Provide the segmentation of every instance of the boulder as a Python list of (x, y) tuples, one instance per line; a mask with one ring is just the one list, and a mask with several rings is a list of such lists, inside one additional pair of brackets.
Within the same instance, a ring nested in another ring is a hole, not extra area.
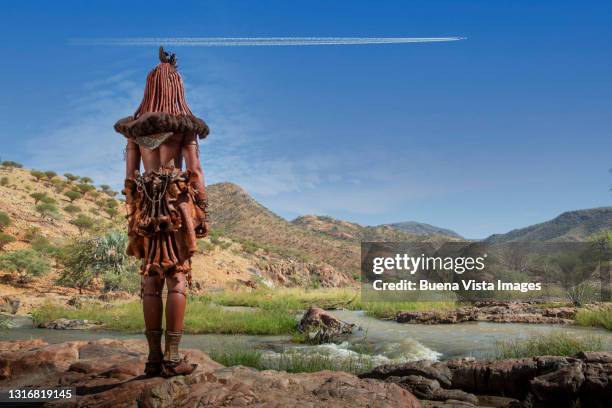
[(355, 325), (341, 321), (330, 313), (320, 308), (314, 307), (310, 307), (303, 316), (298, 325), (298, 329), (301, 333), (305, 333), (308, 342), (315, 344), (320, 344), (338, 341), (344, 336), (352, 333)]
[(9, 313), (13, 315), (16, 314), (19, 309), (21, 302), (18, 298), (11, 296), (0, 296), (0, 313)]

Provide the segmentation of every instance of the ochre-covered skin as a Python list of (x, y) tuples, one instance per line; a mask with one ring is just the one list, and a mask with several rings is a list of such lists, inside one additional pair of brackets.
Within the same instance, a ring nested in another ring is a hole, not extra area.
[[(148, 75), (142, 102), (134, 115), (120, 120), (115, 125), (115, 130), (127, 137), (125, 190), (129, 242), (127, 253), (142, 260), (141, 264), (143, 311), (149, 350), (149, 356), (145, 369), (146, 374), (152, 376), (168, 376), (191, 373), (195, 367), (179, 357), (178, 348), (182, 334), (186, 302), (186, 284), (191, 282), (191, 257), (197, 249), (196, 239), (208, 235), (207, 202), (203, 172), (200, 163), (198, 138), (202, 139), (208, 135), (209, 130), (204, 121), (194, 116), (187, 104), (182, 80), (176, 68), (176, 59), (174, 55), (170, 56), (160, 48), (160, 63)], [(165, 349), (162, 354), (161, 349), (163, 306), (162, 291), (167, 285)], [(141, 163), (144, 168), (144, 174), (140, 173)]]

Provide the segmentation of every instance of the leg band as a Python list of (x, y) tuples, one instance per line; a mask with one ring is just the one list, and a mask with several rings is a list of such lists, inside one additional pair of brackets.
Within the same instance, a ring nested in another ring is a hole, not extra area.
[(172, 293), (177, 293), (181, 294), (186, 297), (187, 296), (185, 292), (185, 291), (178, 289), (170, 289), (172, 290), (168, 290), (168, 295)]

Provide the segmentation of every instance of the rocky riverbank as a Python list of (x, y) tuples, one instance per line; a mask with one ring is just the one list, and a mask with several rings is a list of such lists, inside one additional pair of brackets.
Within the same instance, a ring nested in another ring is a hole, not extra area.
[(383, 365), (359, 376), (341, 372), (324, 371), (313, 373), (290, 374), (271, 370), (261, 371), (239, 366), (224, 367), (199, 350), (184, 350), (190, 361), (199, 364), (193, 375), (169, 379), (144, 377), (143, 370), (147, 347), (143, 341), (102, 339), (94, 341), (75, 341), (49, 345), (40, 339), (0, 343), (0, 381), (3, 387), (20, 386), (74, 386), (78, 392), (76, 401), (51, 404), (47, 406), (92, 407), (169, 407), (192, 406), (214, 407), (227, 406), (276, 407), (483, 407), (604, 407), (612, 393), (612, 352), (580, 353), (573, 357), (547, 356), (532, 358), (486, 361), (463, 359), (443, 362), (421, 361), (395, 365)]
[(261, 371), (239, 366), (225, 367), (213, 361), (203, 352), (196, 350), (184, 350), (190, 361), (198, 364), (196, 371), (188, 376), (169, 379), (144, 377), (143, 370), (146, 357), (146, 343), (139, 341), (122, 341), (105, 339), (94, 341), (76, 341), (50, 345), (41, 340), (34, 340), (14, 342), (0, 342), (0, 381), (3, 387), (32, 385), (41, 386), (76, 386), (78, 397), (76, 402), (48, 404), (48, 406), (89, 407), (176, 407), (189, 406), (210, 407), (233, 406), (272, 407), (419, 407), (419, 401), (409, 392), (396, 384), (372, 379), (361, 379), (348, 373), (325, 371), (311, 373), (291, 374), (269, 370)]
[(573, 357), (548, 356), (492, 361), (480, 361), (472, 359), (451, 360), (444, 362), (420, 361), (397, 365), (382, 365), (358, 377), (363, 378), (373, 378), (396, 384), (411, 392), (420, 399), (428, 401), (422, 405), (441, 407), (485, 406), (526, 408), (535, 407), (609, 407), (609, 399), (612, 395), (612, 352), (582, 352)]
[(441, 324), (447, 324), (474, 321), (484, 321), (502, 323), (532, 323), (555, 324), (572, 324), (577, 311), (577, 307), (542, 307), (538, 303), (516, 302), (477, 302), (473, 305), (446, 311), (410, 311), (397, 313), (395, 320), (400, 323)]

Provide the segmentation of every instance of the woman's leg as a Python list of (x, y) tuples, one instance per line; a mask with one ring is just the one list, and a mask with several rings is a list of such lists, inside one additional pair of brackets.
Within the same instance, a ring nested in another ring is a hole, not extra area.
[(149, 347), (149, 353), (145, 370), (145, 374), (154, 376), (161, 374), (161, 362), (163, 359), (163, 354), (161, 345), (163, 305), (161, 294), (163, 287), (163, 281), (158, 274), (154, 276), (143, 276), (143, 311), (146, 330), (145, 333)]
[(182, 273), (178, 273), (170, 277), (166, 278), (168, 291), (166, 306), (166, 330), (172, 332), (183, 332), (183, 324), (186, 305), (186, 276)]
[(179, 353), (179, 345), (182, 337), (184, 316), (186, 305), (186, 278), (184, 274), (178, 273), (171, 277), (166, 278), (168, 290), (168, 295), (166, 303), (166, 328), (165, 343), (163, 376), (169, 376), (181, 374), (189, 374), (195, 370), (196, 364), (189, 364), (186, 360), (182, 359)]

